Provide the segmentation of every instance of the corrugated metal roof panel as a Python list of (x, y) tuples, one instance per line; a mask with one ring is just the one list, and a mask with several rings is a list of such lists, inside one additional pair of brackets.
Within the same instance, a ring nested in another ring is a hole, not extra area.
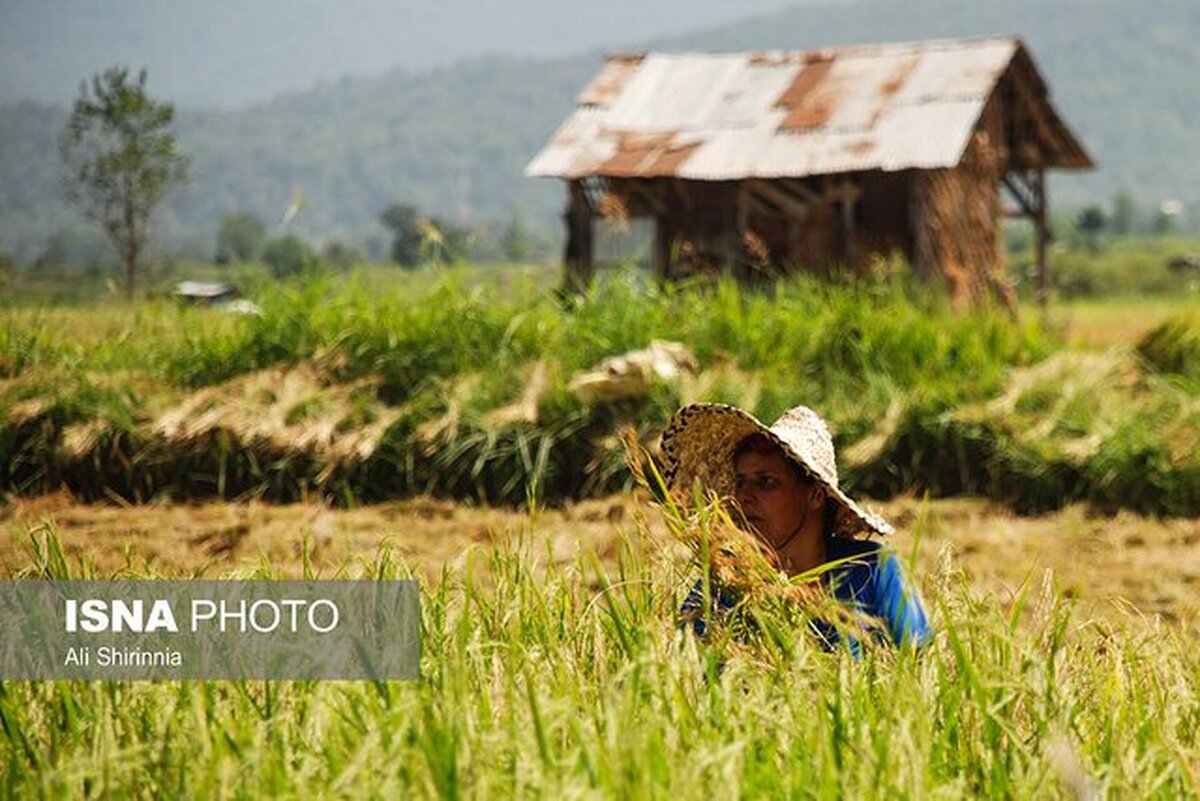
[(890, 108), (876, 127), (875, 142), (877, 146), (873, 158), (884, 171), (894, 171), (909, 168), (933, 169), (954, 167), (958, 164), (986, 102), (985, 96), (966, 100), (939, 103), (932, 106), (897, 106)]
[(581, 106), (595, 106), (608, 107), (614, 98), (620, 94), (629, 78), (636, 72), (644, 57), (642, 54), (610, 56), (600, 71), (577, 98), (577, 103)]
[(676, 173), (678, 177), (697, 180), (734, 180), (753, 177), (764, 178), (798, 177), (870, 170), (894, 171), (912, 168), (932, 169), (953, 167), (958, 163), (982, 108), (983, 100), (972, 100), (939, 105), (936, 109), (909, 107), (890, 109), (870, 131), (855, 133), (828, 130), (789, 134), (776, 134), (772, 125), (750, 130), (722, 132), (707, 139)]
[[(691, 54), (650, 54), (639, 60), (628, 56), (612, 58), (581, 97), (581, 105), (527, 168), (526, 174), (574, 178), (587, 175), (652, 176), (668, 175), (701, 180), (732, 180), (751, 177), (795, 177), (861, 170), (954, 167), (959, 161), (986, 100), (1021, 46), (1013, 39), (998, 39), (837, 48), (803, 53)], [(649, 134), (670, 138), (638, 140)]]
[(774, 124), (718, 132), (704, 138), (703, 142), (685, 162), (679, 166), (677, 177), (700, 180), (732, 180), (757, 175), (762, 164), (764, 155), (776, 137), (774, 129), (784, 113), (775, 110), (772, 114)]
[(704, 130), (720, 102), (724, 88), (742, 71), (745, 59), (737, 56), (680, 57), (651, 54), (647, 56), (611, 108), (605, 124), (611, 129), (647, 132), (690, 130)]
[(610, 157), (615, 150), (615, 142), (606, 141), (599, 136), (603, 114), (601, 110), (593, 108), (580, 108), (563, 123), (549, 143), (526, 167), (526, 175), (542, 177), (574, 177), (584, 174)]
[(706, 129), (726, 130), (751, 128), (761, 125), (765, 114), (770, 113), (779, 98), (791, 83), (796, 71), (795, 64), (774, 65), (758, 64), (746, 60), (736, 76), (722, 91), (718, 102), (713, 105), (705, 122)]
[(1016, 52), (1017, 44), (1014, 40), (972, 42), (969, 47), (941, 47), (922, 52), (911, 73), (893, 95), (892, 102), (896, 105), (908, 105), (967, 98), (982, 98), (990, 94), (996, 83)]

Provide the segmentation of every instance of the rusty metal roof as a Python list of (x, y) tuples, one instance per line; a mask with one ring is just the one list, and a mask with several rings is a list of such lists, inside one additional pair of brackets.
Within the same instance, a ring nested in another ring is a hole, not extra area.
[(577, 99), (577, 108), (525, 170), (528, 175), (576, 178), (596, 175), (614, 177), (672, 177), (701, 180), (796, 177), (859, 171), (956, 167), (986, 102), (1018, 54), (1028, 63), (1040, 104), (1055, 138), (1058, 157), (1050, 166), (1087, 167), (1092, 162), (1048, 103), (1044, 84), (1020, 42), (1014, 39), (984, 39), (833, 48), (819, 51), (721, 54), (624, 54), (611, 57)]

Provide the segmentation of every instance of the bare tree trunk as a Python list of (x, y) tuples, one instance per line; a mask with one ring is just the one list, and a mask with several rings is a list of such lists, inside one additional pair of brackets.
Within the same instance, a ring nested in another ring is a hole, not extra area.
[(123, 211), (124, 221), (124, 234), (125, 238), (123, 255), (127, 300), (132, 303), (135, 296), (135, 286), (137, 263), (140, 248), (139, 235), (137, 228), (135, 204), (132, 187), (126, 185)]
[(127, 295), (127, 299), (131, 302), (135, 299), (135, 294), (136, 267), (138, 258), (138, 244), (131, 238), (126, 249), (125, 264), (125, 274)]

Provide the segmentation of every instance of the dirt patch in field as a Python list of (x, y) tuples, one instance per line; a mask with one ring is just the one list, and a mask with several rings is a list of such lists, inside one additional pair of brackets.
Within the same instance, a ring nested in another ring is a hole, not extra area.
[[(216, 503), (152, 506), (82, 505), (61, 494), (9, 501), (0, 507), (0, 575), (11, 576), (30, 565), (29, 534), (46, 523), (55, 527), (72, 560), (90, 562), (98, 576), (179, 575), (210, 578), (266, 572), (284, 578), (302, 574), (304, 548), (320, 577), (360, 575), (384, 543), (417, 572), (434, 581), (445, 565), (453, 572), (476, 547), (522, 540), (548, 559), (565, 563), (590, 549), (606, 564), (614, 561), (621, 537), (642, 532), (663, 547), (674, 547), (652, 507), (632, 496), (615, 496), (530, 515), (505, 509), (477, 508), (428, 497), (345, 510), (314, 503), (285, 505)], [(930, 577), (948, 566), (960, 570), (976, 590), (993, 594), (1004, 604), (1012, 603), (1027, 585), (1035, 597), (1049, 572), (1061, 593), (1077, 599), (1082, 617), (1107, 616), (1132, 606), (1142, 614), (1200, 631), (1200, 519), (1155, 520), (1126, 513), (1102, 517), (1079, 505), (1039, 517), (1018, 517), (999, 506), (977, 499), (922, 501), (904, 498), (878, 506), (901, 530), (890, 543), (906, 560), (916, 548), (918, 574), (930, 594)]]
[(635, 505), (631, 497), (589, 501), (532, 516), (506, 509), (476, 507), (425, 497), (349, 509), (332, 508), (322, 504), (211, 503), (156, 505), (79, 504), (62, 494), (35, 498), (12, 500), (0, 508), (0, 575), (10, 576), (31, 564), (29, 537), (45, 524), (55, 528), (74, 566), (84, 559), (100, 577), (158, 574), (213, 578), (269, 567), (280, 578), (302, 575), (305, 548), (311, 565), (326, 579), (341, 569), (353, 577), (386, 546), (413, 569), (434, 579), (444, 566), (461, 560), (470, 547), (527, 538), (558, 561), (572, 561), (580, 548), (593, 550), (603, 559), (614, 558), (621, 533), (636, 530), (626, 511)]

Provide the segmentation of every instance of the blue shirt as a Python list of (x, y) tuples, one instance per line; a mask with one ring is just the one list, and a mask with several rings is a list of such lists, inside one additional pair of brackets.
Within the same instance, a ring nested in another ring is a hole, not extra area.
[[(835, 564), (823, 573), (821, 579), (827, 590), (851, 609), (876, 619), (882, 625), (878, 632), (880, 637), (898, 646), (908, 642), (921, 646), (933, 638), (933, 632), (918, 594), (909, 581), (895, 553), (876, 542), (830, 537), (826, 541), (827, 561)], [(680, 610), (681, 616), (689, 619), (696, 635), (703, 635), (708, 627), (701, 614), (703, 608), (703, 581), (699, 580), (691, 589)], [(831, 650), (836, 649), (842, 639), (836, 627), (827, 621), (815, 620), (812, 625), (826, 647)], [(717, 599), (717, 607), (723, 611), (732, 608), (738, 600), (736, 594), (713, 584), (711, 588)], [(850, 636), (845, 645), (857, 656), (860, 652), (860, 643)]]

